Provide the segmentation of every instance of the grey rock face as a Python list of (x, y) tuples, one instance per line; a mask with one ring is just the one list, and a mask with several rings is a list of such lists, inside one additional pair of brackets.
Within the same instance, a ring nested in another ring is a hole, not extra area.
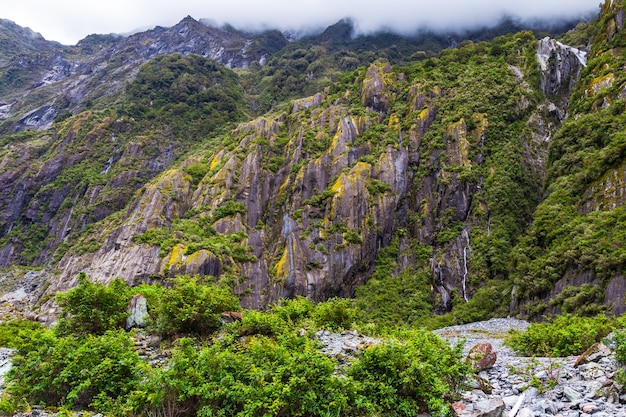
[(547, 96), (553, 100), (561, 112), (561, 118), (564, 117), (567, 105), (567, 101), (582, 70), (586, 65), (587, 57), (585, 52), (563, 44), (553, 39), (547, 37), (539, 41), (537, 56), (541, 72), (541, 89)]

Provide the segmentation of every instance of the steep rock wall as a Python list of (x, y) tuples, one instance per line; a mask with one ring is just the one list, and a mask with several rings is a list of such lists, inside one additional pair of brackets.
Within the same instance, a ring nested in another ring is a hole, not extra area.
[[(123, 215), (122, 224), (102, 227), (99, 239), (106, 241), (97, 252), (83, 255), (68, 253), (59, 264), (61, 272), (54, 289), (71, 287), (75, 274), (83, 269), (94, 279), (105, 282), (118, 275), (130, 281), (161, 279), (178, 274), (214, 275), (231, 282), (246, 307), (262, 308), (284, 297), (302, 295), (318, 301), (334, 296), (352, 296), (357, 286), (365, 284), (376, 266), (377, 253), (400, 234), (408, 251), (413, 243), (431, 247), (430, 261), (418, 267), (428, 269), (432, 277), (434, 311), (447, 312), (455, 300), (469, 301), (477, 289), (493, 275), (483, 261), (474, 261), (476, 250), (473, 240), (484, 241), (503, 219), (485, 192), (488, 183), (504, 173), (494, 159), (499, 139), (491, 125), (492, 114), (476, 112), (461, 118), (449, 109), (445, 88), (416, 82), (407, 86), (406, 76), (385, 65), (373, 65), (364, 72), (355, 90), (321, 94), (293, 102), (288, 112), (242, 123), (224, 139), (231, 144), (210, 155), (194, 157), (141, 191)], [(520, 117), (531, 132), (527, 141), (550, 135), (539, 103), (531, 103), (523, 92), (530, 88), (519, 74), (505, 65), (497, 68), (507, 79), (507, 88), (521, 96), (511, 102), (512, 117)], [(209, 172), (195, 185), (184, 172), (186, 166), (201, 160)], [(406, 269), (417, 258), (405, 251), (397, 265)], [(462, 86), (448, 88), (453, 101)], [(163, 236), (160, 242), (146, 238), (149, 233)], [(201, 225), (202, 230), (190, 231), (190, 223)], [(169, 236), (176, 244), (164, 245), (162, 240)], [(537, 161), (528, 161), (527, 166), (539, 170)], [(535, 151), (544, 144), (535, 142)]]

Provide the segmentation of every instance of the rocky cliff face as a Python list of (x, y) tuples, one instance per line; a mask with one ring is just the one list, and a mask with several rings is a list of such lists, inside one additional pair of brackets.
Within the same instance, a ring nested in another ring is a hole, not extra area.
[[(507, 241), (503, 234), (513, 216), (495, 195), (503, 180), (524, 189), (529, 199), (538, 193), (539, 182), (528, 181), (533, 172), (542, 172), (546, 141), (551, 132), (542, 101), (534, 101), (523, 71), (538, 71), (534, 65), (526, 69), (492, 61), (483, 72), (461, 75), (452, 83), (441, 78), (441, 84), (414, 75), (413, 79), (385, 64), (374, 64), (361, 73), (352, 84), (292, 102), (288, 111), (241, 124), (223, 139), (224, 147), (215, 153), (196, 154), (143, 189), (116, 220), (106, 221), (87, 240), (105, 242), (97, 250), (79, 254), (70, 249), (58, 264), (59, 273), (50, 290), (68, 289), (79, 270), (102, 282), (121, 276), (130, 281), (161, 279), (180, 274), (209, 274), (231, 282), (246, 307), (262, 308), (284, 297), (302, 295), (319, 301), (334, 296), (353, 296), (356, 288), (364, 284), (375, 269), (380, 250), (399, 238), (404, 249), (398, 256), (396, 272), (417, 266), (432, 277), (432, 298), (435, 311), (446, 312), (455, 300), (469, 301), (480, 288), (500, 273), (485, 250), (490, 240)], [(481, 107), (479, 94), (470, 98), (476, 109), (464, 118), (460, 104), (468, 100), (461, 91), (485, 91), (496, 80), (504, 86), (497, 99), (507, 103), (507, 116), (521, 121), (525, 133), (502, 125), (501, 107)], [(509, 149), (521, 177), (513, 179), (498, 160), (506, 156), (501, 149), (520, 141), (526, 146)], [(196, 182), (185, 170), (198, 163), (205, 167), (206, 174)], [(529, 37), (522, 53), (534, 56), (537, 48)], [(419, 262), (413, 248), (427, 248), (430, 256)]]
[[(626, 46), (623, 28), (624, 9), (622, 2), (606, 1), (596, 24), (595, 36), (587, 64), (573, 90), (568, 111), (569, 117), (551, 141), (547, 171), (546, 196), (518, 249), (515, 280), (519, 285), (523, 312), (531, 315), (564, 311), (586, 311), (589, 315), (607, 307), (618, 315), (626, 311), (623, 299), (625, 287), (622, 236), (624, 232), (624, 159), (621, 128), (624, 118), (623, 100), (626, 81), (621, 70), (625, 63), (620, 51)], [(567, 62), (575, 62), (574, 51), (565, 51), (563, 69), (567, 68)]]
[(587, 53), (583, 51), (562, 44), (553, 39), (547, 37), (540, 40), (537, 53), (537, 57), (541, 68), (540, 89), (545, 95), (553, 100), (558, 112), (558, 116), (560, 120), (564, 120), (569, 99), (582, 70), (586, 66), (587, 58)]
[[(624, 285), (620, 273), (600, 276), (566, 259), (562, 269), (537, 261), (559, 232), (537, 221), (566, 218), (544, 207), (567, 207), (582, 216), (623, 207), (623, 161), (602, 149), (603, 138), (576, 142), (595, 142), (609, 169), (575, 174), (585, 183), (569, 189), (563, 171), (579, 165), (584, 155), (568, 151), (566, 139), (587, 122), (589, 131), (597, 131), (588, 114), (619, 113), (625, 82), (615, 66), (600, 66), (604, 52), (616, 57), (622, 39), (619, 6), (605, 6), (608, 47), (592, 51), (587, 64), (584, 53), (549, 39), (538, 40), (526, 32), (443, 52), (438, 59), (423, 59), (398, 68), (380, 61), (356, 71), (318, 94), (290, 102), (275, 112), (239, 124), (226, 133), (219, 133), (214, 121), (241, 121), (241, 79), (221, 66), (199, 58), (159, 55), (173, 51), (199, 54), (239, 68), (264, 60), (268, 45), (262, 39), (226, 29), (213, 29), (187, 18), (173, 28), (158, 28), (126, 38), (90, 36), (75, 47), (8, 64), (16, 74), (31, 74), (19, 81), (37, 83), (31, 93), (50, 100), (47, 104), (10, 95), (0, 111), (8, 131), (50, 126), (60, 109), (79, 109), (87, 98), (113, 101), (123, 93), (126, 98), (102, 110), (94, 109), (73, 115), (42, 130), (30, 130), (3, 138), (0, 165), (0, 268), (18, 264), (44, 267), (50, 293), (71, 287), (79, 271), (102, 283), (121, 277), (132, 283), (161, 280), (178, 275), (211, 275), (235, 289), (245, 307), (263, 308), (283, 298), (302, 295), (315, 300), (354, 296), (357, 288), (389, 283), (401, 275), (410, 281), (422, 280), (430, 312), (443, 313), (465, 305), (489, 312), (536, 314), (531, 305), (562, 298), (556, 309), (571, 302), (571, 286), (597, 285), (590, 293), (599, 304), (614, 302)], [(160, 82), (164, 65), (181, 69), (169, 84)], [(550, 202), (555, 195), (581, 193), (582, 201)], [(586, 289), (573, 295), (579, 301), (587, 296)], [(610, 260), (609, 268), (618, 269), (621, 261)], [(551, 276), (531, 280), (538, 271)], [(153, 62), (139, 70), (139, 62)]]

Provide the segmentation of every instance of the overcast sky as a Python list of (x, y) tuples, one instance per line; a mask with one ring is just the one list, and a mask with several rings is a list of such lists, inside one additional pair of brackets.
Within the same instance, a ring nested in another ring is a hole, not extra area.
[(598, 11), (599, 0), (359, 0), (164, 0), (1, 0), (0, 16), (40, 33), (47, 39), (70, 45), (93, 33), (129, 33), (152, 28), (157, 25), (172, 26), (189, 14), (196, 19), (204, 18), (212, 20), (218, 24), (229, 23), (240, 29), (261, 29), (267, 27), (274, 27), (287, 30), (309, 30), (327, 26), (345, 17), (353, 18), (360, 33), (385, 28), (393, 28), (400, 32), (408, 32), (426, 26), (432, 29), (464, 28), (496, 22), (504, 13), (524, 18), (547, 18), (578, 17)]

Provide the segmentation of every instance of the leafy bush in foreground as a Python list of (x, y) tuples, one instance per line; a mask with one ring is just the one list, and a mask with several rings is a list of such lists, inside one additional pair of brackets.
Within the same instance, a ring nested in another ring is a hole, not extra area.
[(603, 315), (599, 315), (592, 318), (565, 314), (556, 317), (551, 322), (537, 323), (532, 323), (525, 332), (513, 331), (506, 344), (520, 353), (530, 356), (536, 355), (541, 356), (565, 356), (581, 354), (593, 344), (600, 341), (613, 330), (613, 325), (610, 319)]
[[(192, 335), (199, 337), (174, 340), (174, 354), (167, 366), (152, 369), (135, 351), (132, 334), (121, 329), (105, 330), (120, 325), (120, 307), (131, 293), (125, 283), (113, 282), (108, 286), (90, 282), (82, 275), (78, 286), (60, 299), (66, 300), (61, 331), (47, 330), (35, 323), (13, 322), (0, 324), (0, 344), (17, 349), (5, 396), (0, 401), (0, 411), (9, 414), (30, 404), (89, 410), (116, 415), (282, 416), (412, 416), (423, 411), (438, 416), (450, 414), (449, 403), (469, 370), (461, 358), (460, 348), (453, 349), (427, 330), (396, 332), (397, 337), (362, 350), (362, 354), (344, 365), (320, 352), (320, 344), (311, 336), (320, 328), (338, 330), (349, 328), (357, 321), (358, 310), (353, 308), (350, 300), (336, 299), (317, 304), (302, 298), (283, 301), (268, 312), (246, 311), (242, 320), (222, 327), (219, 313), (239, 309), (238, 301), (228, 289), (195, 278), (178, 277), (171, 287), (143, 284), (133, 289), (149, 300), (152, 325), (146, 331), (157, 331), (167, 336)], [(81, 317), (85, 322), (76, 324), (77, 334), (71, 326)], [(87, 314), (90, 308), (97, 310), (91, 319)]]
[(613, 341), (616, 347), (615, 352), (615, 357), (622, 365), (619, 370), (615, 378), (617, 382), (623, 385), (626, 384), (626, 367), (623, 366), (626, 365), (626, 329), (623, 329), (615, 333), (613, 337)]
[(170, 366), (155, 379), (148, 381), (142, 393), (136, 393), (135, 403), (142, 407), (148, 406), (149, 410), (137, 410), (158, 415), (167, 409), (186, 415), (225, 416), (310, 416), (323, 415), (344, 408), (347, 401), (339, 387), (341, 383), (333, 374), (335, 363), (317, 351), (313, 342), (305, 338), (286, 336), (276, 340), (261, 336), (252, 337), (245, 345), (236, 343), (226, 346), (215, 344), (198, 350), (191, 339), (181, 339), (181, 346), (175, 353)]
[(355, 362), (349, 374), (357, 383), (358, 391), (367, 407), (370, 415), (403, 416), (412, 416), (427, 410), (437, 415), (446, 415), (449, 410), (448, 402), (457, 390), (469, 371), (468, 366), (461, 361), (462, 353), (460, 344), (452, 350), (443, 340), (426, 330), (409, 332), (406, 343), (391, 341), (366, 349), (359, 360)]
[(127, 403), (129, 412), (159, 416), (166, 411), (181, 415), (232, 416), (325, 416), (330, 415), (353, 416), (383, 415), (388, 416), (412, 416), (425, 411), (438, 415), (449, 415), (448, 403), (469, 370), (461, 360), (461, 350), (452, 348), (428, 331), (411, 332), (407, 341), (392, 341), (368, 348), (339, 377), (335, 372), (338, 362), (319, 353), (317, 343), (306, 337), (300, 337), (289, 331), (277, 337), (254, 336), (238, 341), (234, 338), (224, 337), (207, 347), (198, 348), (192, 339), (181, 339), (170, 365), (133, 394)]
[(31, 404), (39, 404), (74, 407), (90, 407), (104, 411), (110, 410), (119, 398), (127, 395), (137, 387), (145, 365), (133, 349), (133, 342), (124, 331), (110, 331), (101, 336), (88, 335), (84, 337), (72, 336), (58, 338), (51, 331), (47, 331), (37, 342), (18, 349), (18, 353), (13, 359), (13, 367), (9, 374), (8, 393), (15, 398), (24, 398)]
[(48, 330), (40, 323), (26, 320), (13, 320), (6, 322), (0, 323), (0, 347), (5, 347), (15, 349), (19, 349), (20, 347), (38, 343), (38, 340), (44, 336)]

